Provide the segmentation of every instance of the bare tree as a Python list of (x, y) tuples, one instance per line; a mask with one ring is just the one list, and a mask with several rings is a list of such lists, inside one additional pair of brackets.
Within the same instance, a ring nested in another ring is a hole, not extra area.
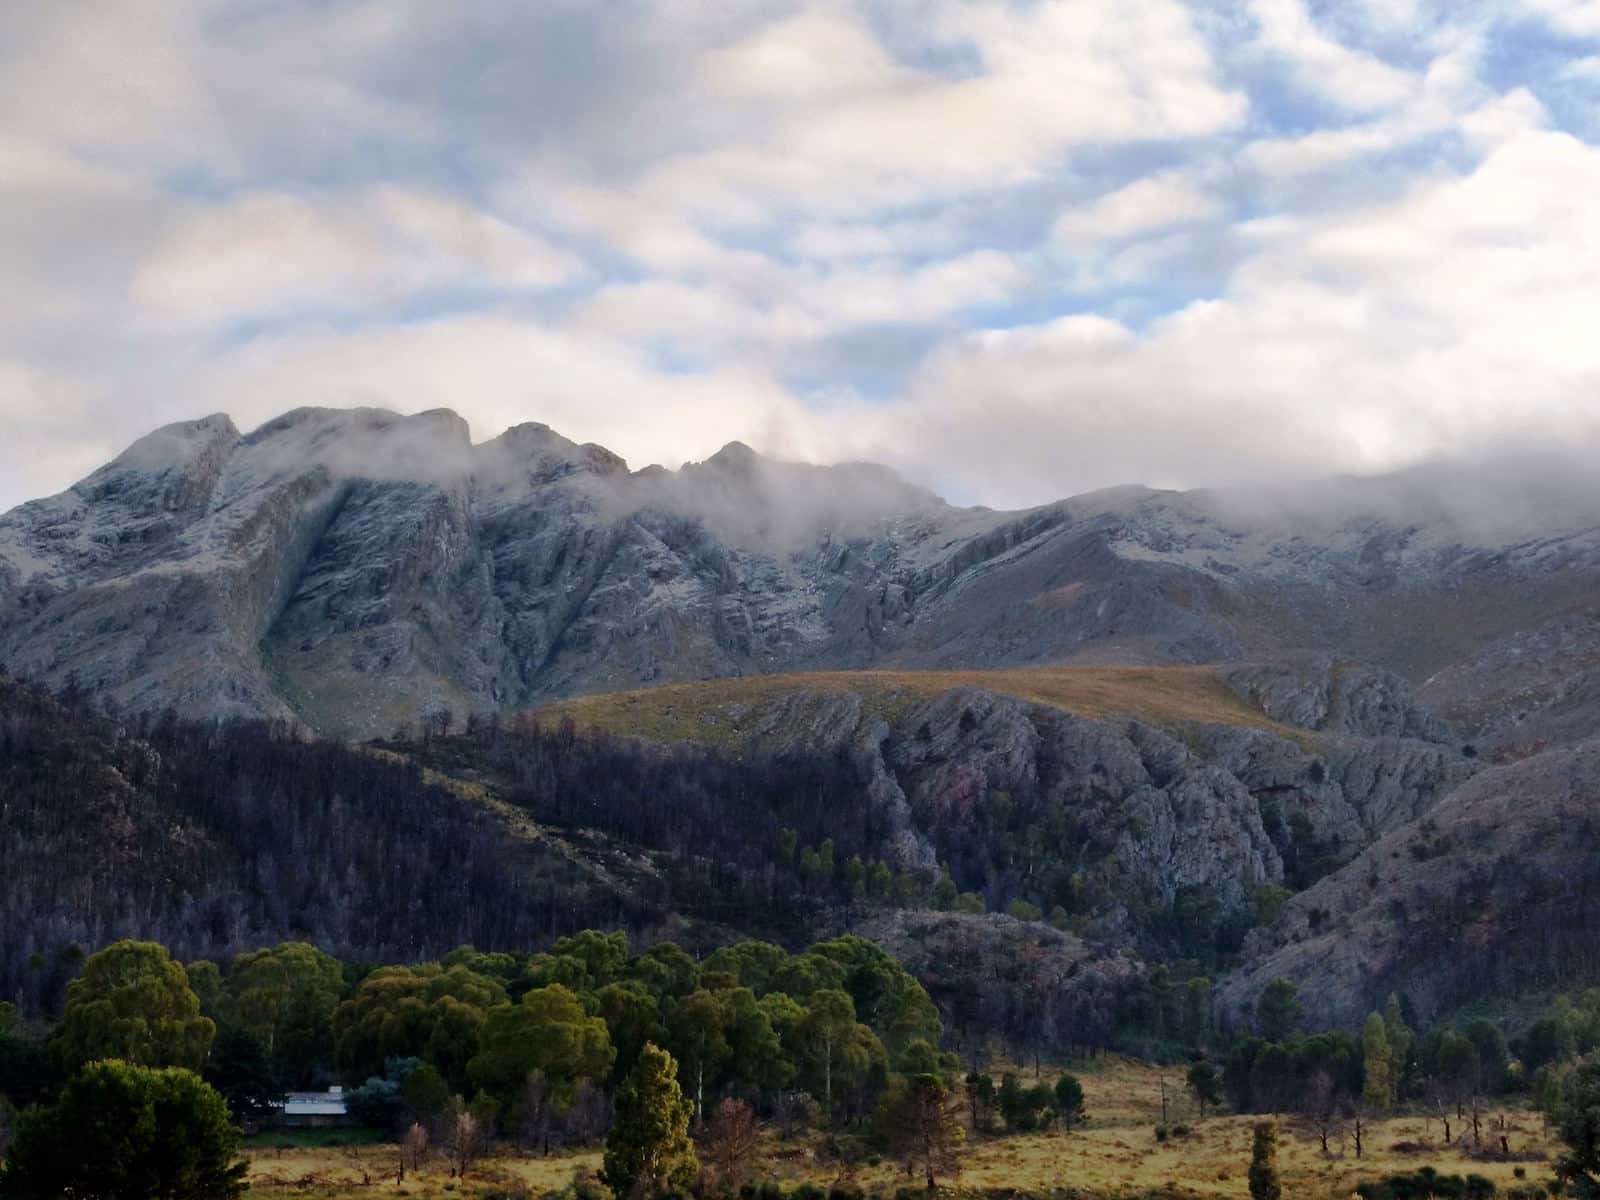
[(452, 1163), (452, 1173), (456, 1178), (464, 1180), (471, 1166), (483, 1153), (485, 1142), (483, 1132), (476, 1117), (458, 1099), (449, 1121), (447, 1149)]
[(601, 1138), (609, 1128), (611, 1116), (610, 1102), (603, 1090), (586, 1079), (578, 1084), (571, 1103), (560, 1119), (567, 1143), (575, 1145), (587, 1145)]
[(1331, 1156), (1329, 1145), (1330, 1134), (1341, 1134), (1342, 1117), (1346, 1099), (1329, 1073), (1319, 1069), (1308, 1081), (1300, 1103), (1301, 1115), (1318, 1133), (1322, 1154)]
[(734, 1098), (724, 1098), (714, 1111), (704, 1130), (702, 1142), (705, 1157), (717, 1174), (718, 1182), (726, 1189), (736, 1189), (743, 1180), (747, 1165), (757, 1146), (759, 1131), (754, 1112), (748, 1104)]
[(961, 1105), (934, 1076), (924, 1075), (911, 1078), (889, 1112), (889, 1133), (895, 1148), (909, 1175), (920, 1168), (930, 1191), (936, 1188), (938, 1178), (958, 1175), (961, 1168), (961, 1147), (964, 1140)]
[(414, 1121), (404, 1136), (401, 1147), (401, 1167), (398, 1173), (397, 1183), (403, 1182), (405, 1169), (417, 1172), (426, 1158), (429, 1140), (426, 1129), (419, 1123)]
[(777, 1098), (774, 1107), (781, 1137), (789, 1139), (809, 1129), (815, 1121), (817, 1113), (816, 1102), (805, 1092), (793, 1090), (782, 1093)]
[(550, 1149), (550, 1134), (553, 1104), (547, 1080), (540, 1070), (529, 1071), (523, 1087), (523, 1106), (522, 1131), (524, 1143), (529, 1149), (540, 1149), (546, 1157)]

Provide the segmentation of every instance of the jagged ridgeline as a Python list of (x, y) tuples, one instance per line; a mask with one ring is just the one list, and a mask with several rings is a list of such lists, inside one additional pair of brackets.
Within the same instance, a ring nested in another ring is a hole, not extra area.
[(952, 506), (876, 465), (807, 466), (764, 458), (737, 444), (680, 471), (632, 470), (614, 454), (530, 424), (475, 446), (455, 414), (298, 409), (244, 436), (222, 415), (157, 430), (72, 489), (0, 516), (0, 662), (58, 687), (69, 678), (141, 710), (174, 705), (190, 715), (296, 717), (327, 735), (377, 737), (432, 710), (515, 710), (554, 697), (671, 681), (807, 670), (1241, 661), (1306, 650), (1376, 664), (1408, 679), (1481, 741), (1572, 736), (1599, 690), (1600, 629), (1591, 612), (1600, 589), (1600, 491), (1592, 477), (1546, 461), (1431, 471), (1272, 490), (1180, 493), (1126, 487), (1015, 513)]
[[(0, 661), (40, 686), (7, 684), (7, 830), (5, 985), (45, 998), (71, 970), (70, 953), (124, 935), (160, 938), (184, 954), (221, 954), (295, 935), (359, 957), (431, 956), (462, 942), (518, 949), (587, 925), (708, 945), (750, 933), (796, 945), (842, 930), (863, 930), (930, 975), (949, 1028), (996, 1028), (1023, 1040), (1092, 1043), (1175, 1027), (1174, 996), (1213, 998), (1224, 1020), (1247, 1015), (1273, 978), (1294, 979), (1315, 1021), (1351, 1025), (1398, 991), (1421, 1018), (1475, 1000), (1599, 977), (1595, 734), (1600, 707), (1600, 507), (1595, 480), (1543, 461), (1224, 493), (1114, 489), (1015, 514), (954, 507), (875, 465), (813, 467), (767, 459), (737, 444), (683, 470), (641, 469), (532, 425), (475, 446), (453, 413), (298, 410), (243, 436), (222, 416), (161, 429), (70, 490), (0, 516)], [(1030, 1002), (1000, 1004), (976, 981), (988, 976)]]

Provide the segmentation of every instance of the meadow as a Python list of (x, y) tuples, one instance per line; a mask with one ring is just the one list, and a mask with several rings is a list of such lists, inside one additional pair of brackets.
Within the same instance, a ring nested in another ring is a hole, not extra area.
[[(1073, 1067), (1085, 1087), (1087, 1122), (1072, 1130), (1026, 1135), (969, 1137), (961, 1177), (942, 1189), (953, 1196), (992, 1197), (1019, 1195), (1099, 1198), (1172, 1197), (1246, 1197), (1252, 1128), (1260, 1117), (1200, 1114), (1183, 1084), (1183, 1070), (1110, 1059)], [(1484, 1114), (1485, 1142), (1498, 1144), (1502, 1119), (1514, 1162), (1475, 1157), (1460, 1121), (1452, 1120), (1453, 1145), (1443, 1146), (1443, 1126), (1437, 1115), (1402, 1114), (1365, 1124), (1363, 1155), (1358, 1161), (1351, 1138), (1332, 1137), (1324, 1155), (1316, 1130), (1289, 1116), (1280, 1117), (1279, 1165), (1287, 1200), (1345, 1200), (1358, 1183), (1429, 1166), (1446, 1175), (1478, 1174), (1503, 1190), (1548, 1179), (1555, 1148), (1538, 1115), (1521, 1108), (1494, 1108)], [(306, 1145), (324, 1140), (266, 1134), (249, 1148), (254, 1196), (306, 1200), (401, 1196), (428, 1199), (537, 1195), (568, 1189), (577, 1173), (598, 1171), (601, 1157), (598, 1149), (542, 1157), (503, 1151), (474, 1166), (465, 1183), (452, 1178), (441, 1156), (397, 1183), (398, 1146), (380, 1143)], [(753, 1180), (772, 1179), (789, 1191), (807, 1183), (826, 1189), (838, 1183), (889, 1196), (904, 1187), (921, 1190), (892, 1160), (871, 1155), (850, 1163), (828, 1152), (825, 1139), (815, 1135), (786, 1141), (768, 1131), (750, 1175)], [(1169, 1126), (1187, 1126), (1189, 1132), (1156, 1139), (1165, 1080)]]

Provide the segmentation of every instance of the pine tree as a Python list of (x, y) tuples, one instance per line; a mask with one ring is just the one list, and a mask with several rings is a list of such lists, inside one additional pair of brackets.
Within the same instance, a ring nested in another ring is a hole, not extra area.
[(1367, 1018), (1362, 1037), (1362, 1050), (1364, 1074), (1363, 1100), (1373, 1110), (1381, 1113), (1393, 1106), (1395, 1076), (1392, 1048), (1389, 1041), (1387, 1027), (1382, 1015), (1374, 1013)]
[(1260, 1122), (1254, 1128), (1252, 1159), (1248, 1174), (1249, 1190), (1252, 1200), (1282, 1200), (1282, 1190), (1278, 1175), (1276, 1162), (1277, 1146), (1277, 1128), (1273, 1122)]
[(683, 1096), (677, 1077), (677, 1065), (670, 1054), (653, 1043), (647, 1043), (640, 1053), (636, 1066), (617, 1094), (614, 1122), (606, 1140), (602, 1180), (617, 1197), (655, 1196), (669, 1188), (688, 1186), (700, 1168), (688, 1133), (693, 1104)]

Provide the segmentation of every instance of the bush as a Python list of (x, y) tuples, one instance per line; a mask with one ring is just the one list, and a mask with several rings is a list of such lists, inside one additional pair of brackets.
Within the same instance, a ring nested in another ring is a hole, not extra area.
[(1495, 1185), (1491, 1180), (1475, 1174), (1464, 1177), (1456, 1175), (1440, 1175), (1434, 1168), (1424, 1167), (1413, 1173), (1392, 1175), (1382, 1181), (1358, 1185), (1355, 1192), (1364, 1200), (1469, 1200), (1492, 1200), (1496, 1193)]

